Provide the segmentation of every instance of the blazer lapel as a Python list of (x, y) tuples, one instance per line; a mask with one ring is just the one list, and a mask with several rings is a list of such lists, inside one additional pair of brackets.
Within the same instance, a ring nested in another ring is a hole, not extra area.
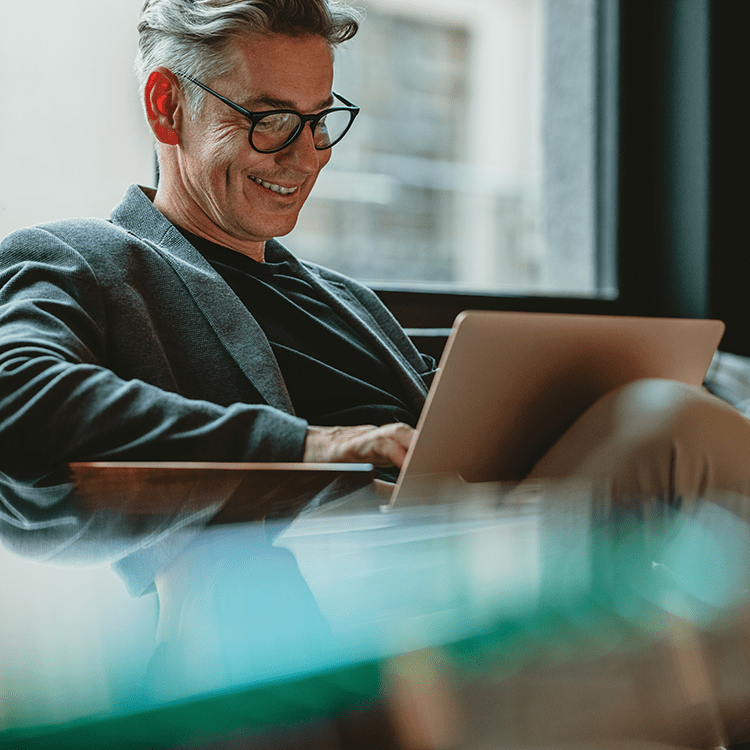
[(382, 358), (394, 370), (404, 386), (408, 395), (413, 398), (417, 413), (421, 410), (427, 393), (427, 389), (421, 376), (412, 365), (390, 342), (389, 338), (369, 311), (342, 286), (336, 284), (338, 293), (334, 294), (329, 287), (330, 282), (321, 279), (309, 270), (291, 253), (277, 241), (273, 240), (266, 247), (267, 256), (270, 250), (276, 255), (294, 263), (298, 274), (314, 287), (336, 313), (354, 329)]
[(268, 404), (289, 413), (295, 414), (276, 359), (263, 331), (231, 289), (200, 254), (162, 214), (158, 212), (142, 189), (132, 185), (123, 201), (112, 214), (111, 220), (148, 244), (170, 265), (183, 281), (188, 291), (226, 349)]

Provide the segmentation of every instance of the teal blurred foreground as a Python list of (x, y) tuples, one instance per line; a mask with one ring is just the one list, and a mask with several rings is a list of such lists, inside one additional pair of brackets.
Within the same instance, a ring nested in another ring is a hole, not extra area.
[(118, 591), (119, 583), (104, 569), (57, 569), (3, 555), (5, 610), (0, 627), (0, 748), (9, 748), (319, 748), (377, 747), (450, 748), (609, 746), (626, 740), (695, 747), (725, 746), (750, 739), (750, 630), (744, 623), (750, 575), (750, 531), (745, 498), (682, 501), (676, 508), (652, 499), (624, 509), (574, 486), (532, 487), (509, 492), (495, 485), (478, 485), (459, 502), (382, 511), (372, 499), (337, 502), (302, 515), (289, 525), (252, 524), (211, 527), (192, 542), (157, 584), (160, 593), (132, 601)]

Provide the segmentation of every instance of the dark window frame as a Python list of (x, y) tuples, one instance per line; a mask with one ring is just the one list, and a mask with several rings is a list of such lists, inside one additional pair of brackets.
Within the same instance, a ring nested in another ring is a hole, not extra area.
[(747, 53), (747, 30), (750, 26), (750, 4), (742, 0), (712, 0), (710, 11), (711, 47), (711, 69), (710, 73), (711, 103), (710, 127), (711, 133), (709, 246), (710, 250), (708, 282), (709, 316), (724, 320), (728, 329), (720, 346), (724, 350), (750, 357), (750, 306), (747, 289), (750, 278), (750, 183), (750, 142), (746, 118), (742, 116), (750, 85), (750, 57)]

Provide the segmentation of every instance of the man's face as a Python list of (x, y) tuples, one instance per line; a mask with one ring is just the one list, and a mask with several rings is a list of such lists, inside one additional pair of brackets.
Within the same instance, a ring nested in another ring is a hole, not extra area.
[[(196, 226), (220, 244), (227, 236), (243, 242), (260, 242), (290, 233), (321, 169), (330, 160), (331, 150), (319, 151), (314, 148), (309, 125), (291, 145), (279, 152), (265, 155), (254, 150), (248, 140), (249, 120), (207, 93), (201, 113), (195, 120), (185, 119), (181, 132), (178, 169), (189, 211)], [(234, 68), (230, 73), (204, 83), (252, 112), (283, 108), (296, 110), (304, 114), (317, 112), (331, 106), (333, 69), (331, 50), (322, 37), (253, 36), (233, 42)]]

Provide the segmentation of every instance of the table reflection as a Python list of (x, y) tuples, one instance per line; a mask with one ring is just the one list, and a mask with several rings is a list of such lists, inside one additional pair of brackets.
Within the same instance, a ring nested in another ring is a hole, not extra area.
[[(75, 544), (63, 521), (53, 531), (52, 560), (44, 557), (42, 541), (26, 546), (12, 508), (33, 500), (34, 485), (3, 482), (3, 600), (11, 605), (2, 619), (0, 740), (35, 747), (80, 740), (93, 727), (116, 727), (123, 744), (132, 740), (137, 727), (157, 747), (199, 746), (220, 734), (260, 737), (384, 706), (389, 741), (408, 747), (471, 747), (630, 738), (696, 746), (746, 739), (742, 707), (750, 704), (750, 663), (744, 621), (750, 566), (750, 529), (745, 498), (684, 499), (678, 508), (650, 499), (624, 509), (576, 484), (472, 485), (440, 496), (441, 503), (383, 510), (382, 499), (370, 486), (306, 501), (288, 517), (202, 526), (192, 522), (208, 505), (190, 507), (191, 523), (170, 525), (169, 550), (178, 550), (155, 575), (155, 590), (132, 599), (104, 564), (144, 550), (175, 511), (157, 520), (137, 517), (107, 539), (108, 520), (93, 513), (79, 539), (88, 535), (88, 558), (62, 553)], [(69, 480), (36, 488), (72, 508), (78, 502)], [(176, 710), (188, 711), (165, 735), (157, 727)], [(319, 746), (344, 747), (339, 737)]]

